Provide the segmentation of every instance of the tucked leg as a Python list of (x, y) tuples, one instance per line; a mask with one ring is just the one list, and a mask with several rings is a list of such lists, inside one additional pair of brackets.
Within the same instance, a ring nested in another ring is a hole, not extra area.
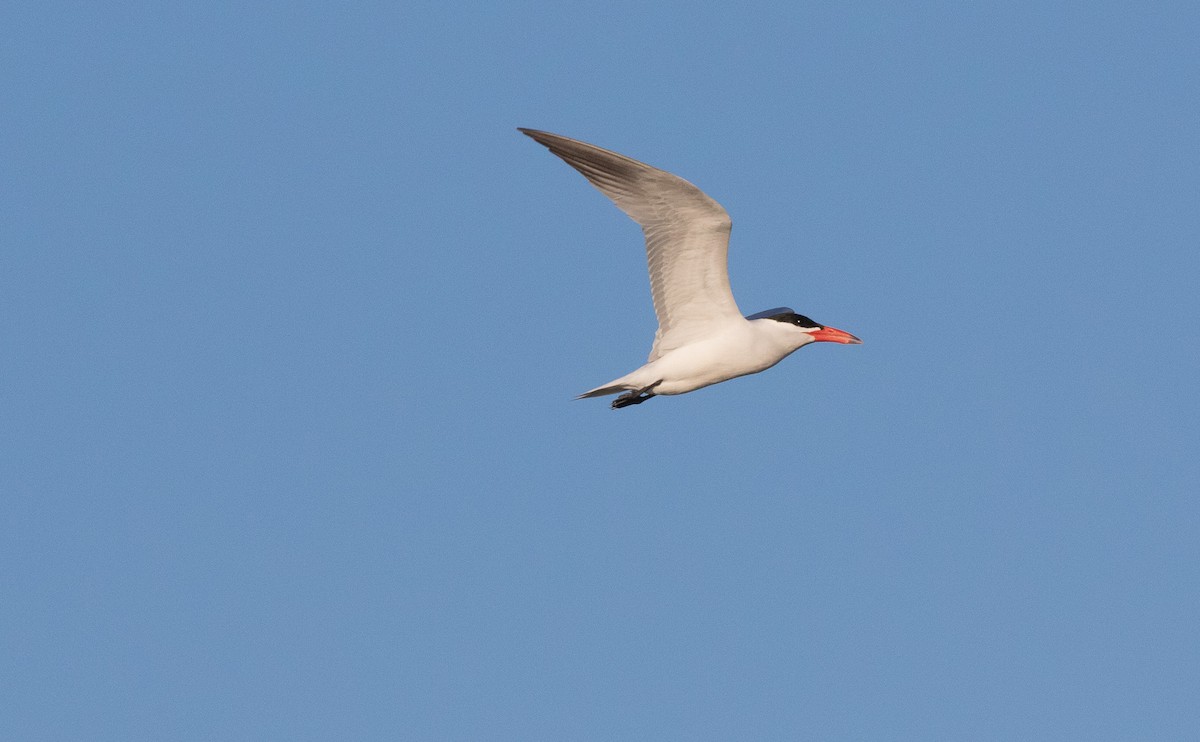
[(656, 395), (651, 391), (661, 383), (661, 380), (640, 390), (632, 390), (625, 393), (616, 398), (612, 403), (612, 409), (620, 409), (628, 406), (640, 404)]

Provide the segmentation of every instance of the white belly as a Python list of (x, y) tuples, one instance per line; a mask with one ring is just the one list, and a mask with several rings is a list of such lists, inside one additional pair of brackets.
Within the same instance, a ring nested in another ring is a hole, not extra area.
[(776, 364), (797, 348), (781, 345), (757, 333), (744, 331), (741, 326), (730, 331), (677, 349), (634, 372), (641, 379), (646, 379), (646, 385), (662, 380), (653, 390), (655, 394), (668, 395), (683, 394), (713, 384), (741, 376), (760, 372)]

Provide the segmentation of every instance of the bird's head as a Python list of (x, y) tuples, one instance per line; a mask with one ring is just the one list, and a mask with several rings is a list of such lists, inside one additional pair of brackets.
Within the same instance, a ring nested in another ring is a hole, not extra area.
[(813, 342), (833, 342), (845, 344), (861, 344), (862, 341), (853, 335), (838, 329), (822, 325), (786, 307), (780, 307), (748, 316), (746, 320), (763, 320), (779, 324), (766, 325), (776, 332), (785, 334), (795, 343), (797, 348)]

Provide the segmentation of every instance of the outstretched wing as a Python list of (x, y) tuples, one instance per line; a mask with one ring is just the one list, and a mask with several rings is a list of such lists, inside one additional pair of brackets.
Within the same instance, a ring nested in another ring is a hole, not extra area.
[(645, 237), (652, 296), (659, 325), (648, 361), (653, 361), (665, 353), (713, 333), (719, 324), (742, 319), (729, 286), (727, 258), (731, 221), (723, 207), (686, 180), (606, 149), (550, 133), (522, 128), (518, 130), (542, 144), (582, 174), (621, 209), (642, 226)]

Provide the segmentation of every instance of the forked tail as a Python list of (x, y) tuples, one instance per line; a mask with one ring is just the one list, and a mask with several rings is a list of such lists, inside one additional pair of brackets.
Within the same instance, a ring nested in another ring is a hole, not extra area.
[(620, 378), (582, 394), (577, 399), (597, 397), (623, 392), (612, 404), (612, 409), (620, 409), (627, 406), (639, 404), (655, 396), (653, 390), (662, 383), (661, 379), (648, 386), (643, 387), (630, 383), (629, 376)]
[(618, 384), (609, 382), (609, 384), (590, 390), (576, 397), (576, 399), (592, 398), (614, 394), (631, 389), (627, 384)]

